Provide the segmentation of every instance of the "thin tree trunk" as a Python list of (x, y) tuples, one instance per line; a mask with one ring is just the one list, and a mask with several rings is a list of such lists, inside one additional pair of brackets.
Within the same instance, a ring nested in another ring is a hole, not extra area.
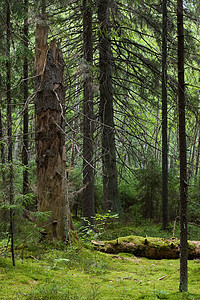
[(116, 159), (115, 142), (113, 102), (113, 94), (112, 73), (111, 58), (112, 54), (111, 50), (110, 29), (109, 0), (100, 0), (98, 4), (99, 33), (99, 59), (100, 77), (99, 81), (100, 87), (100, 115), (102, 130), (102, 154), (103, 176), (104, 211), (110, 210), (115, 212), (120, 213), (121, 209), (120, 205), (118, 187), (117, 174)]
[(154, 153), (155, 160), (158, 160), (158, 143), (159, 127), (159, 122), (160, 124), (159, 116), (159, 112), (160, 108), (159, 107), (159, 102), (158, 104), (156, 118), (155, 134), (155, 155)]
[(47, 45), (48, 27), (42, 17), (36, 26), (35, 67), (37, 76), (36, 81), (35, 111), (36, 115), (36, 152), (37, 174), (37, 189), (38, 209), (42, 212), (52, 212), (48, 219), (43, 225), (48, 235), (49, 239), (56, 240), (56, 239), (67, 240), (70, 238), (70, 232), (73, 228), (71, 218), (67, 193), (66, 161), (65, 148), (64, 113), (65, 97), (65, 90), (63, 82), (64, 61), (63, 60), (61, 50), (55, 39), (51, 42), (50, 46)]
[(169, 224), (168, 193), (168, 150), (167, 127), (167, 0), (163, 0), (163, 10), (162, 33), (162, 228), (165, 229), (167, 228)]
[(28, 44), (28, 0), (25, 0), (24, 3), (25, 10), (24, 27), (24, 63), (23, 67), (24, 81), (24, 102), (23, 123), (23, 146), (22, 153), (23, 153), (22, 157), (23, 161), (22, 162), (24, 167), (23, 174), (23, 193), (24, 195), (28, 193), (28, 116), (28, 87), (28, 60), (27, 56)]
[(198, 133), (198, 119), (197, 117), (195, 126), (194, 131), (194, 135), (193, 142), (190, 148), (189, 163), (188, 173), (187, 178), (188, 176), (188, 182), (193, 178), (194, 180), (194, 165), (196, 149)]
[(7, 100), (7, 123), (8, 133), (7, 131), (8, 139), (8, 153), (9, 175), (9, 202), (11, 207), (10, 208), (10, 230), (11, 244), (12, 262), (14, 267), (15, 265), (14, 243), (14, 221), (13, 216), (14, 212), (12, 206), (14, 203), (14, 181), (13, 165), (12, 144), (12, 126), (11, 97), (11, 72), (10, 51), (11, 28), (10, 19), (10, 5), (8, 1), (7, 5), (6, 22), (7, 27), (6, 40), (6, 49), (7, 55), (6, 70), (7, 70), (6, 79), (7, 83), (6, 84), (7, 92), (6, 90)]
[(196, 176), (195, 181), (197, 178), (199, 166), (199, 162), (200, 150), (200, 123), (197, 125), (199, 126), (198, 131), (198, 139), (196, 153), (196, 159), (195, 174), (195, 178)]
[(84, 90), (83, 111), (84, 115), (83, 124), (83, 183), (85, 187), (83, 191), (82, 212), (83, 218), (86, 218), (90, 225), (94, 225), (94, 181), (93, 158), (93, 91), (92, 84), (93, 86), (92, 77), (92, 69), (91, 71), (93, 60), (93, 52), (92, 29), (92, 1), (83, 0), (83, 42), (84, 58), (86, 66), (84, 84)]
[(2, 117), (1, 108), (0, 111), (0, 145), (1, 161), (1, 173), (3, 186), (5, 186), (5, 174), (4, 170), (5, 160), (5, 154), (4, 143), (3, 128), (3, 124)]
[(187, 292), (188, 288), (188, 274), (187, 261), (188, 257), (187, 240), (187, 155), (186, 141), (185, 118), (185, 94), (184, 71), (184, 43), (183, 20), (183, 0), (177, 0), (177, 18), (178, 40), (178, 92), (179, 114), (179, 134), (180, 168), (180, 245), (181, 249), (180, 258), (180, 283), (179, 290)]
[[(5, 164), (5, 149), (4, 145), (5, 139), (3, 131), (3, 123), (1, 109), (0, 110), (0, 144), (1, 162), (1, 168), (2, 186), (2, 203), (5, 204), (6, 204), (6, 192), (5, 190), (7, 185), (6, 184), (6, 177), (4, 168)], [(5, 208), (1, 210), (2, 214), (3, 222), (3, 230), (6, 231), (7, 231), (8, 216), (8, 212), (6, 208)]]

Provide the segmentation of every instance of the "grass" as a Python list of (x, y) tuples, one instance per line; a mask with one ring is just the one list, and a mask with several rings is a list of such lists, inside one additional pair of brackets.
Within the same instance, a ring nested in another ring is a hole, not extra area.
[[(126, 253), (121, 253), (117, 255), (110, 255), (93, 251), (90, 247), (86, 248), (82, 242), (72, 246), (64, 246), (60, 244), (55, 245), (44, 243), (38, 243), (34, 246), (30, 242), (27, 246), (16, 251), (16, 267), (12, 267), (10, 255), (8, 256), (2, 255), (0, 259), (0, 299), (25, 299), (36, 300), (41, 299), (45, 300), (52, 299), (90, 300), (111, 299), (171, 299), (175, 300), (188, 299), (200, 299), (200, 260), (196, 260), (188, 261), (188, 265), (189, 293), (181, 293), (178, 291), (179, 287), (179, 260), (149, 260), (145, 258), (138, 258)], [(130, 233), (128, 230), (142, 232), (142, 227), (136, 227), (131, 229), (131, 226), (124, 226), (120, 233)], [(152, 226), (152, 233), (156, 232), (156, 236), (162, 235), (157, 226), (154, 230)], [(110, 228), (106, 233), (114, 238), (117, 231), (113, 230), (113, 236)], [(143, 234), (148, 229), (143, 227)], [(171, 236), (170, 231), (165, 234)], [(116, 228), (120, 225), (115, 224)]]

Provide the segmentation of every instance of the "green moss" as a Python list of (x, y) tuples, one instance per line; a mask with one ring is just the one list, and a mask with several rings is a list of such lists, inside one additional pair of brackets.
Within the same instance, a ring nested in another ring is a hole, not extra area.
[(195, 244), (194, 244), (189, 241), (188, 244), (188, 249), (191, 250), (195, 250)]
[[(189, 261), (189, 293), (178, 293), (179, 281), (179, 260), (149, 260), (145, 258), (138, 258), (129, 253), (120, 253), (116, 255), (110, 255), (89, 250), (79, 246), (67, 247), (60, 249), (55, 246), (39, 250), (39, 253), (35, 252), (27, 251), (23, 261), (18, 257), (16, 261), (16, 268), (12, 267), (10, 258), (1, 258), (0, 275), (0, 299), (56, 299), (78, 299), (82, 300), (91, 299), (160, 299), (200, 299), (199, 295), (200, 291), (199, 287), (200, 277), (200, 264), (198, 260)], [(145, 239), (138, 238), (138, 242)], [(130, 237), (126, 240), (130, 242)]]

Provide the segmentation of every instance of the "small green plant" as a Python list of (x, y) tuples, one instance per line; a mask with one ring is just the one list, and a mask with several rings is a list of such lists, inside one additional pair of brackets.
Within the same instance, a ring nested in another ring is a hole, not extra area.
[(169, 297), (169, 292), (157, 290), (156, 292), (155, 290), (155, 294), (158, 299), (168, 299)]
[(82, 220), (84, 224), (85, 225), (80, 226), (78, 230), (78, 234), (81, 240), (85, 242), (89, 242), (93, 239), (96, 239), (98, 235), (98, 234), (95, 230), (94, 224), (93, 226), (88, 219), (84, 217), (83, 216)]
[(119, 218), (119, 215), (117, 214), (113, 214), (109, 209), (108, 212), (105, 214), (96, 214), (95, 219), (95, 223), (96, 227), (99, 231), (103, 231), (107, 229), (108, 228), (113, 228), (116, 222)]
[(88, 300), (90, 299), (92, 300), (96, 300), (100, 299), (100, 292), (99, 288), (100, 290), (100, 285), (97, 283), (91, 283), (90, 286), (91, 286), (91, 290), (88, 297)]
[(81, 239), (86, 242), (90, 241), (93, 239), (97, 239), (109, 228), (113, 228), (119, 218), (119, 215), (117, 214), (112, 214), (110, 210), (105, 214), (96, 214), (95, 219), (95, 225), (91, 225), (87, 218), (82, 218), (82, 221), (83, 219), (85, 225), (84, 225), (80, 227), (78, 232)]

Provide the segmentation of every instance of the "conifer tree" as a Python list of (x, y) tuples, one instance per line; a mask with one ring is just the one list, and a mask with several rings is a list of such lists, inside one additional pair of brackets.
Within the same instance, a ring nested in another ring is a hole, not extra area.
[(24, 36), (23, 34), (24, 52), (23, 75), (24, 79), (24, 99), (23, 120), (23, 142), (22, 157), (23, 161), (22, 162), (24, 167), (23, 174), (23, 195), (27, 194), (28, 190), (28, 117), (29, 119), (28, 110), (28, 60), (27, 56), (28, 52), (28, 12), (28, 0), (24, 0), (24, 26), (23, 30)]
[(92, 25), (92, 1), (83, 0), (83, 53), (85, 68), (84, 78), (83, 115), (83, 182), (84, 188), (83, 192), (82, 209), (82, 214), (84, 219), (86, 218), (90, 225), (94, 225), (94, 186), (93, 145), (93, 130), (94, 126), (93, 113), (93, 85), (92, 74), (93, 52), (93, 48)]
[(98, 3), (99, 36), (99, 70), (100, 74), (99, 78), (100, 92), (100, 112), (101, 130), (102, 152), (103, 183), (104, 205), (104, 210), (106, 211), (110, 210), (115, 212), (120, 213), (121, 211), (118, 188), (117, 170), (116, 161), (115, 136), (114, 114), (113, 103), (113, 93), (112, 70), (111, 58), (112, 58), (111, 44), (110, 33), (110, 9), (108, 0), (100, 0)]
[(186, 134), (186, 130), (185, 107), (185, 92), (184, 69), (184, 38), (183, 15), (183, 0), (177, 0), (177, 19), (178, 41), (178, 95), (179, 117), (179, 152), (180, 160), (180, 249), (180, 283), (179, 290), (187, 292), (188, 288), (188, 274), (187, 261), (188, 257), (187, 244), (187, 187), (187, 157)]
[(12, 137), (12, 116), (11, 89), (11, 60), (10, 56), (11, 30), (11, 24), (10, 19), (11, 13), (10, 8), (10, 4), (8, 1), (6, 4), (6, 28), (7, 26), (6, 33), (6, 53), (7, 57), (6, 66), (6, 85), (7, 107), (7, 124), (8, 146), (8, 154), (9, 176), (9, 193), (10, 215), (10, 232), (11, 244), (12, 262), (14, 267), (15, 265), (14, 243), (14, 211), (12, 206), (14, 203), (14, 180), (13, 163), (13, 159), (12, 144), (13, 146)]
[(162, 220), (163, 224), (162, 225), (163, 229), (167, 228), (169, 224), (168, 199), (168, 151), (167, 128), (167, 123), (168, 125), (167, 118), (167, 0), (163, 0), (163, 10), (162, 33)]

